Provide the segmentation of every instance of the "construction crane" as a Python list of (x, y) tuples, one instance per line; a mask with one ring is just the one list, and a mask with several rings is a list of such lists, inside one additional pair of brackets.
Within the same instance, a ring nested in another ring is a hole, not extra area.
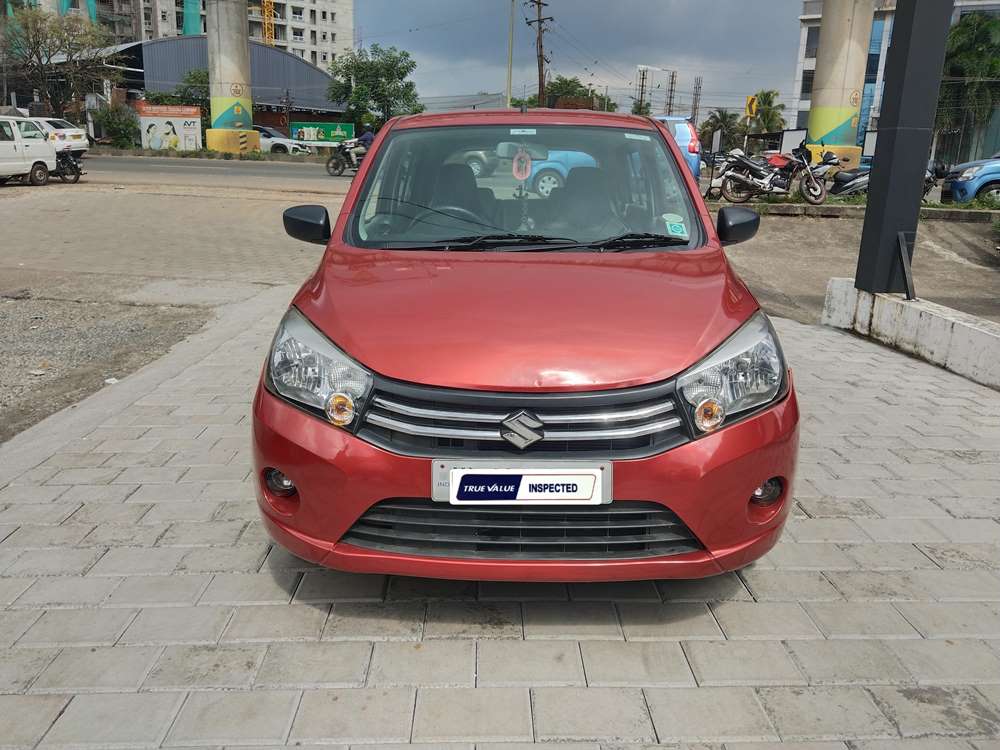
[(261, 6), (262, 22), (262, 30), (264, 43), (273, 47), (275, 44), (275, 15), (274, 0), (262, 0)]

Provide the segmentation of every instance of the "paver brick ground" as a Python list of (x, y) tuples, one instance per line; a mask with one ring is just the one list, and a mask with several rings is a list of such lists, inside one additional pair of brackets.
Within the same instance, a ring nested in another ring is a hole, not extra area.
[(593, 750), (648, 747), (843, 750), (997, 750), (1000, 731), (1000, 394), (899, 354), (831, 330), (778, 321), (802, 405), (802, 448), (793, 517), (777, 549), (745, 570), (711, 579), (587, 585), (490, 583), (362, 576), (322, 570), (270, 545), (257, 519), (249, 466), (247, 408), (267, 344), (290, 291), (287, 287), (244, 307), (245, 319), (221, 323), (140, 373), (0, 447), (0, 747), (398, 746), (517, 749), (543, 742)]

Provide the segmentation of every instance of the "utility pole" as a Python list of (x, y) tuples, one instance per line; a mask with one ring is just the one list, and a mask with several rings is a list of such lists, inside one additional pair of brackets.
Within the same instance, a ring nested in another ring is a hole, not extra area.
[(535, 7), (536, 13), (536, 19), (526, 21), (529, 26), (535, 26), (536, 34), (536, 45), (538, 76), (538, 100), (539, 106), (545, 106), (545, 63), (549, 61), (544, 56), (544, 41), (545, 23), (554, 19), (550, 16), (543, 16), (543, 9), (549, 4), (541, 0), (526, 0), (525, 5)]
[(290, 117), (294, 100), (289, 89), (286, 88), (284, 95), (279, 102), (282, 106), (284, 110), (284, 121), (289, 133), (289, 137), (292, 137), (290, 122), (291, 122)]
[(648, 67), (643, 65), (638, 68), (639, 76), (638, 90), (637, 103), (638, 101), (637, 109), (638, 113), (642, 114), (644, 110), (646, 89), (647, 85)]
[(669, 71), (669, 78), (668, 91), (666, 100), (665, 109), (667, 115), (673, 115), (676, 87), (677, 75), (677, 71)]
[(699, 113), (700, 103), (702, 92), (702, 84), (703, 80), (701, 76), (695, 78), (693, 94), (691, 120), (697, 128)]
[(506, 80), (506, 105), (507, 109), (511, 109), (512, 89), (512, 73), (515, 17), (516, 5), (516, 0), (511, 0), (510, 5), (510, 11), (508, 41), (508, 50)]

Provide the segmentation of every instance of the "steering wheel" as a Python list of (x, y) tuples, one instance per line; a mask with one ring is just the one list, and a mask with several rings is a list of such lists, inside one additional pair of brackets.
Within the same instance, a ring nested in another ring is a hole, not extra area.
[[(413, 217), (411, 226), (425, 221), (426, 217), (431, 216), (456, 219), (470, 223), (483, 228), (491, 228), (492, 226), (481, 217), (471, 210), (460, 206), (448, 205), (445, 205), (432, 208), (426, 208)], [(437, 222), (425, 222), (428, 223), (439, 223)]]

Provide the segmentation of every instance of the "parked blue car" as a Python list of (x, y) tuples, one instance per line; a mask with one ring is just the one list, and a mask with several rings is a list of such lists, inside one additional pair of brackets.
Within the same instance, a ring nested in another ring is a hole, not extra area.
[(530, 189), (542, 197), (548, 197), (553, 189), (562, 187), (570, 171), (577, 167), (598, 167), (597, 162), (592, 156), (580, 151), (567, 151), (550, 150), (547, 159), (533, 161), (531, 173), (529, 180)]
[(944, 179), (942, 186), (942, 202), (966, 203), (976, 198), (986, 198), (1000, 203), (1000, 152), (989, 159), (970, 162), (954, 166)]
[(660, 115), (653, 118), (664, 123), (672, 133), (692, 173), (696, 180), (700, 178), (701, 166), (701, 146), (696, 129), (688, 118), (681, 116)]

